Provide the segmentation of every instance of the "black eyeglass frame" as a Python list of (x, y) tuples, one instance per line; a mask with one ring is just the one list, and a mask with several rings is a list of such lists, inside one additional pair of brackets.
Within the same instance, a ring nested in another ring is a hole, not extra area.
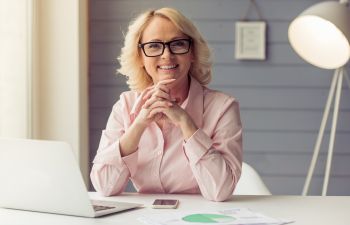
[[(156, 41), (147, 42), (143, 43), (139, 43), (138, 46), (138, 47), (142, 49), (143, 53), (148, 57), (157, 57), (163, 55), (165, 50), (165, 47), (168, 46), (168, 48), (171, 54), (178, 55), (186, 54), (190, 51), (192, 44), (192, 39), (190, 38), (184, 38), (182, 39), (177, 39), (166, 42)], [(144, 46), (148, 44), (152, 44), (153, 43), (161, 44), (163, 45), (163, 49), (161, 53), (156, 55), (152, 56), (147, 55), (145, 51)], [(177, 53), (173, 52), (170, 46), (171, 42), (172, 43), (178, 41), (188, 41), (189, 43), (189, 45), (187, 51), (182, 53)]]

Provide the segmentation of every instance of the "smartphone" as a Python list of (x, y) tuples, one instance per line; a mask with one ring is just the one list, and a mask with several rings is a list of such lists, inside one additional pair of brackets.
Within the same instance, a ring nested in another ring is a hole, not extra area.
[(152, 207), (152, 208), (161, 209), (172, 209), (177, 208), (179, 201), (180, 200), (172, 199), (157, 199), (153, 202)]

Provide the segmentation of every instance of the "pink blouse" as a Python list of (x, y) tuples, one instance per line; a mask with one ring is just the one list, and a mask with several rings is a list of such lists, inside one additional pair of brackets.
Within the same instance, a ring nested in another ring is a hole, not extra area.
[(189, 95), (181, 107), (185, 109), (199, 129), (186, 141), (184, 142), (181, 129), (167, 122), (162, 129), (154, 122), (146, 128), (140, 140), (137, 151), (125, 157), (120, 156), (119, 139), (130, 126), (137, 115), (136, 110), (140, 104), (139, 93), (132, 91), (121, 93), (120, 99), (114, 106), (107, 124), (106, 129), (102, 131), (102, 135), (90, 176), (96, 190), (106, 196), (116, 195), (124, 191), (129, 179), (133, 182), (134, 186), (138, 192), (147, 193), (201, 193), (205, 198), (215, 201), (224, 201), (232, 194), (241, 174), (242, 152), (242, 129), (239, 111), (239, 104), (234, 98), (220, 92), (209, 89), (203, 86), (195, 79), (191, 78)]

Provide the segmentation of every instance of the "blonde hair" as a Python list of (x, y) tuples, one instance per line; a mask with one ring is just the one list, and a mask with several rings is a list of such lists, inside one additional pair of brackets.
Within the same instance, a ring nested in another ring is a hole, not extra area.
[(142, 64), (141, 52), (138, 46), (144, 30), (153, 18), (157, 16), (170, 20), (179, 30), (192, 39), (192, 48), (194, 59), (190, 69), (189, 74), (197, 80), (203, 85), (207, 85), (211, 79), (211, 70), (212, 64), (210, 51), (207, 43), (192, 22), (175, 9), (169, 8), (162, 8), (160, 9), (147, 11), (138, 16), (128, 27), (128, 31), (125, 37), (124, 46), (121, 50), (121, 55), (118, 57), (121, 67), (116, 71), (128, 77), (127, 83), (130, 89), (140, 92), (149, 86), (153, 84), (152, 78), (147, 73)]

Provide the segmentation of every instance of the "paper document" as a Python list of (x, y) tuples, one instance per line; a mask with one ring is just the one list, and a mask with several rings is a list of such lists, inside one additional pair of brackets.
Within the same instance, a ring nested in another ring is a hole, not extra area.
[(206, 225), (210, 224), (221, 225), (273, 225), (278, 225), (290, 223), (295, 222), (291, 220), (281, 219), (272, 218), (259, 213), (254, 212), (249, 209), (245, 208), (233, 208), (224, 210), (207, 212), (201, 211), (192, 211), (168, 213), (158, 213), (141, 217), (138, 219), (142, 222), (149, 225)]

